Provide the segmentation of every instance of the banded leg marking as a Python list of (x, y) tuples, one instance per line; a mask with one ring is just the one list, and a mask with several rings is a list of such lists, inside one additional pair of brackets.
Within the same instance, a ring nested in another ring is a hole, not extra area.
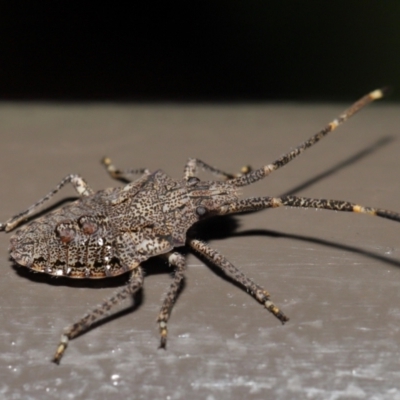
[(131, 181), (131, 179), (130, 179), (132, 175), (138, 175), (149, 174), (150, 172), (147, 168), (132, 169), (120, 170), (114, 165), (109, 157), (104, 157), (101, 161), (101, 163), (105, 168), (111, 178), (118, 180), (122, 180)]
[(219, 215), (223, 215), (244, 212), (261, 210), (267, 208), (273, 208), (285, 206), (304, 208), (313, 208), (338, 211), (354, 212), (376, 216), (400, 222), (400, 214), (392, 211), (378, 208), (368, 207), (346, 201), (336, 200), (317, 199), (293, 196), (285, 196), (281, 197), (264, 197), (244, 199), (221, 207), (218, 212)]
[(169, 290), (164, 299), (157, 321), (159, 325), (160, 335), (160, 348), (166, 348), (167, 334), (167, 323), (169, 318), (175, 301), (182, 283), (184, 276), (185, 268), (186, 264), (184, 256), (179, 253), (175, 252), (168, 255), (168, 260), (170, 264), (176, 267), (174, 276), (173, 281), (170, 286)]
[(249, 173), (252, 170), (250, 166), (246, 166), (242, 167), (240, 173), (236, 174), (233, 174), (222, 171), (198, 159), (194, 158), (189, 158), (184, 168), (184, 179), (187, 180), (192, 177), (196, 177), (197, 175), (198, 167), (205, 171), (209, 172), (226, 180), (233, 179)]

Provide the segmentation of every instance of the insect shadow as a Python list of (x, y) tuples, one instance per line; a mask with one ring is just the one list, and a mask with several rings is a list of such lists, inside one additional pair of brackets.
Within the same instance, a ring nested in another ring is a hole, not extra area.
[[(222, 216), (202, 221), (193, 227), (199, 237), (207, 241), (237, 237), (262, 236), (273, 238), (292, 239), (313, 244), (325, 246), (357, 254), (383, 262), (396, 267), (400, 267), (400, 261), (376, 253), (338, 242), (331, 241), (312, 236), (298, 235), (264, 229), (255, 229), (239, 232), (235, 232), (240, 226), (239, 218), (230, 216)], [(280, 195), (285, 196), (294, 194), (311, 186), (358, 162), (374, 153), (383, 147), (388, 145), (395, 140), (390, 136), (385, 136), (346, 159), (338, 163), (334, 166), (308, 179)], [(202, 259), (202, 262), (208, 266), (216, 275), (236, 286), (241, 288), (240, 285), (207, 260)], [(252, 211), (251, 214), (261, 212), (259, 211)], [(272, 211), (269, 209), (262, 212)]]

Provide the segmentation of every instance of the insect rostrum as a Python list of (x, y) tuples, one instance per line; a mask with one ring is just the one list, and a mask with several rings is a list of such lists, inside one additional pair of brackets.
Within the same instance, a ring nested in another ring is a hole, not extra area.
[[(221, 254), (203, 242), (190, 236), (189, 229), (200, 220), (217, 215), (225, 215), (285, 206), (355, 212), (378, 216), (400, 222), (400, 214), (382, 209), (366, 207), (345, 201), (305, 198), (293, 196), (275, 197), (259, 197), (240, 200), (238, 196), (239, 188), (262, 179), (275, 170), (285, 165), (335, 129), (364, 106), (384, 95), (384, 90), (375, 90), (358, 101), (319, 132), (272, 163), (255, 170), (248, 168), (236, 175), (221, 171), (197, 159), (189, 159), (184, 168), (183, 179), (174, 180), (160, 170), (153, 172), (144, 169), (120, 171), (105, 157), (102, 162), (111, 177), (131, 182), (124, 186), (94, 192), (79, 175), (72, 174), (65, 177), (50, 193), (26, 210), (0, 224), (0, 230), (8, 232), (17, 228), (10, 240), (10, 254), (16, 263), (37, 272), (72, 278), (107, 278), (130, 272), (128, 284), (65, 330), (53, 358), (54, 362), (59, 363), (70, 340), (88, 328), (117, 304), (136, 293), (143, 285), (144, 278), (141, 264), (147, 259), (157, 256), (165, 257), (175, 270), (173, 279), (162, 305), (158, 318), (162, 347), (166, 347), (168, 319), (185, 273), (185, 257), (173, 249), (186, 245), (208, 260), (241, 285), (258, 301), (283, 323), (289, 319), (271, 300), (268, 292), (248, 278)], [(80, 196), (78, 200), (25, 224), (29, 216), (68, 183), (72, 185)], [(195, 176), (199, 168), (222, 178), (214, 181), (202, 181)], [(134, 181), (128, 179), (135, 174), (141, 174), (140, 178)]]

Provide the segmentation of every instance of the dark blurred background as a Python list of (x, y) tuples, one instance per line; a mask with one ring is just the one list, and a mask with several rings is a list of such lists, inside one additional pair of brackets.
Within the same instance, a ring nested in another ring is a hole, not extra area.
[(71, 1), (33, 2), (0, 2), (0, 100), (69, 100), (201, 101), (280, 100), (352, 100), (365, 92), (383, 85), (391, 85), (395, 90), (391, 99), (400, 99), (400, 0), (280, 1), (199, 1), (120, 4), (116, 2), (90, 3)]

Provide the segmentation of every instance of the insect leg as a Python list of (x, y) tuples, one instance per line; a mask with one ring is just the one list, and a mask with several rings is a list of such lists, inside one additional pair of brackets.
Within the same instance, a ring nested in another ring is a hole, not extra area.
[(366, 95), (356, 102), (348, 109), (345, 111), (337, 118), (332, 121), (324, 128), (319, 132), (287, 153), (283, 155), (272, 163), (237, 178), (230, 180), (233, 186), (245, 186), (262, 179), (269, 175), (272, 172), (282, 167), (302, 153), (307, 149), (315, 144), (329, 133), (335, 130), (340, 125), (356, 113), (362, 108), (371, 102), (384, 96), (385, 90), (376, 90)]
[(180, 288), (182, 282), (184, 278), (185, 264), (185, 260), (184, 256), (179, 253), (175, 252), (168, 255), (168, 260), (170, 264), (176, 267), (173, 281), (165, 298), (158, 317), (157, 321), (159, 325), (161, 339), (160, 344), (161, 349), (166, 347), (167, 333), (167, 322), (170, 316), (170, 314)]
[(231, 174), (220, 170), (207, 164), (200, 160), (193, 158), (189, 158), (184, 168), (184, 179), (187, 180), (191, 177), (197, 176), (197, 169), (200, 168), (205, 171), (209, 172), (215, 175), (223, 178), (227, 180), (236, 178), (248, 173), (252, 170), (250, 166), (246, 166), (242, 167), (240, 173), (236, 174)]
[(131, 181), (131, 179), (130, 179), (132, 175), (139, 175), (148, 174), (149, 170), (144, 168), (136, 169), (131, 169), (121, 170), (116, 167), (112, 163), (111, 159), (107, 157), (104, 157), (101, 161), (102, 165), (106, 168), (106, 170), (110, 176), (114, 179), (119, 180)]
[(244, 199), (221, 207), (217, 213), (221, 215), (260, 210), (266, 208), (274, 208), (284, 206), (306, 208), (313, 208), (340, 211), (353, 212), (372, 215), (400, 222), (400, 214), (395, 212), (383, 209), (368, 207), (346, 201), (336, 200), (317, 199), (293, 196), (285, 196), (281, 197), (264, 197)]
[(270, 294), (260, 286), (256, 284), (231, 263), (222, 255), (201, 241), (194, 239), (188, 241), (189, 246), (191, 247), (222, 270), (227, 275), (247, 289), (252, 296), (262, 304), (276, 317), (283, 323), (284, 323), (290, 319), (270, 300)]
[(63, 179), (54, 189), (36, 203), (31, 206), (26, 210), (12, 217), (4, 223), (0, 223), (0, 231), (4, 231), (8, 232), (17, 226), (20, 222), (24, 220), (30, 215), (40, 206), (52, 197), (64, 186), (68, 183), (71, 183), (74, 188), (80, 196), (88, 196), (94, 193), (93, 191), (87, 184), (82, 177), (76, 174), (70, 174)]
[(69, 340), (70, 340), (77, 336), (89, 328), (96, 321), (107, 314), (112, 307), (120, 303), (128, 297), (136, 293), (143, 285), (143, 272), (141, 267), (139, 266), (132, 272), (130, 280), (127, 286), (117, 292), (111, 297), (107, 299), (101, 304), (91, 311), (78, 321), (69, 327), (65, 329), (64, 333), (61, 336), (60, 342), (58, 346), (52, 361), (58, 364), (60, 361), (68, 345)]

